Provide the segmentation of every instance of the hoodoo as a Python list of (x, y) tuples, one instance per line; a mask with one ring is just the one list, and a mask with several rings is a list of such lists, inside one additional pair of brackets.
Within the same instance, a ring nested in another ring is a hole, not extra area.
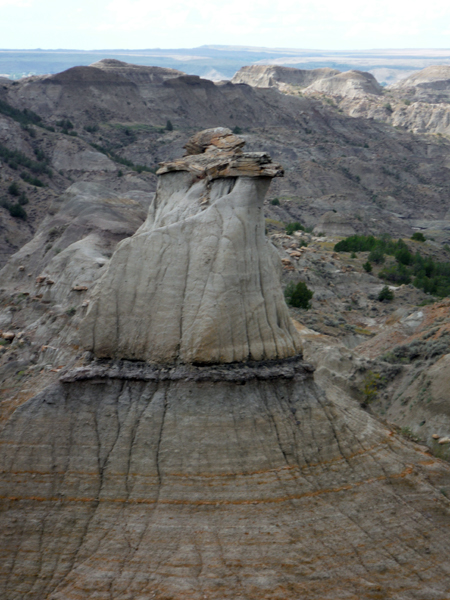
[(99, 357), (134, 359), (162, 363), (214, 363), (283, 358), (295, 355), (301, 349), (298, 336), (289, 316), (273, 260), (279, 258), (266, 240), (263, 203), (271, 178), (284, 174), (281, 166), (273, 163), (266, 153), (243, 153), (244, 140), (226, 128), (215, 128), (194, 136), (186, 145), (187, 157), (161, 165), (158, 191), (146, 221), (136, 234), (119, 245), (83, 325), (81, 335), (85, 345)]
[(159, 188), (145, 223), (134, 236), (121, 242), (103, 276), (79, 333), (87, 349), (83, 364), (61, 372), (60, 380), (15, 409), (1, 431), (0, 596), (6, 600), (221, 600), (428, 599), (447, 598), (450, 590), (450, 565), (448, 560), (449, 500), (439, 491), (449, 484), (450, 466), (387, 428), (330, 382), (325, 392), (315, 384), (312, 367), (302, 361), (299, 340), (284, 305), (277, 273), (276, 255), (265, 240), (261, 203), (271, 178), (283, 172), (265, 153), (243, 153), (243, 140), (222, 128), (200, 133), (188, 142), (186, 157), (161, 165)]

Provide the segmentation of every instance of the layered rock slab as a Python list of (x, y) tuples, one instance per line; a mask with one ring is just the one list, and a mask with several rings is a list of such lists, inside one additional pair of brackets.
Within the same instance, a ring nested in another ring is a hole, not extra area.
[(163, 363), (214, 363), (286, 358), (300, 352), (300, 343), (284, 300), (274, 262), (275, 254), (265, 237), (263, 202), (271, 177), (282, 175), (283, 170), (264, 153), (245, 153), (241, 150), (244, 140), (219, 127), (193, 139), (188, 147), (193, 154), (163, 165), (159, 171), (160, 179), (155, 199), (150, 208), (147, 220), (134, 236), (120, 243), (94, 298), (80, 333), (84, 346), (99, 357), (123, 358)]

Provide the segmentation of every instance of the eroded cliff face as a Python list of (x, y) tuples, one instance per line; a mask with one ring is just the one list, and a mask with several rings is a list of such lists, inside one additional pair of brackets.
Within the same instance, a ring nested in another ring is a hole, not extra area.
[[(277, 278), (274, 256), (261, 231), (258, 212), (269, 178), (282, 172), (265, 154), (244, 154), (241, 140), (224, 129), (201, 133), (187, 144), (188, 156), (162, 166), (158, 194), (140, 231), (119, 245), (99, 286), (80, 332), (93, 332), (94, 350), (99, 334), (112, 350), (96, 357), (88, 352), (77, 366), (62, 370), (59, 381), (21, 405), (4, 422), (1, 434), (0, 591), (5, 600), (114, 600), (293, 599), (374, 598), (433, 600), (449, 595), (450, 569), (447, 556), (450, 504), (443, 492), (450, 484), (450, 465), (432, 457), (425, 448), (406, 441), (360, 408), (330, 376), (322, 375), (323, 389), (313, 379), (313, 368), (302, 360), (298, 338), (275, 290)], [(290, 339), (290, 356), (274, 352), (275, 345)], [(136, 347), (146, 360), (125, 360)], [(129, 328), (113, 329), (119, 315)], [(198, 318), (203, 302), (211, 317)], [(167, 314), (179, 325), (177, 335)], [(212, 339), (204, 332), (209, 321)], [(152, 343), (140, 344), (149, 335)]]

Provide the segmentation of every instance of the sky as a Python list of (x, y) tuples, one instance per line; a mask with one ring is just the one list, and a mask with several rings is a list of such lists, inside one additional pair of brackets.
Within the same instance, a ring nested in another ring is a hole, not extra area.
[(193, 48), (204, 45), (241, 45), (271, 48), (320, 49), (340, 50), (351, 49), (405, 48), (450, 48), (450, 0), (379, 0), (370, 3), (359, 0), (276, 0), (157, 0), (0, 0), (0, 49), (112, 49)]

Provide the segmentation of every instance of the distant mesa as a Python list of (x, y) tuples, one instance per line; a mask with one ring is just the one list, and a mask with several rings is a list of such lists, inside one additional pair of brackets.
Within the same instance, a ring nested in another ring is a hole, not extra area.
[(287, 84), (300, 87), (305, 88), (318, 80), (329, 78), (340, 73), (339, 71), (331, 68), (307, 69), (298, 69), (289, 67), (273, 65), (253, 65), (243, 67), (236, 73), (232, 79), (232, 83), (245, 83), (254, 87), (277, 87), (281, 84)]
[(146, 66), (128, 63), (114, 59), (103, 59), (90, 65), (90, 67), (113, 73), (119, 74), (128, 79), (136, 83), (144, 83), (145, 81), (155, 83), (161, 83), (168, 79), (185, 75), (185, 73), (175, 69), (151, 66)]
[(246, 83), (255, 87), (275, 87), (283, 91), (289, 91), (289, 88), (300, 88), (305, 94), (312, 93), (322, 93), (351, 98), (363, 97), (369, 95), (378, 95), (382, 94), (382, 88), (376, 80), (374, 76), (366, 72), (353, 70), (343, 73), (337, 70), (326, 68), (304, 70), (286, 67), (269, 65), (254, 65), (241, 68), (232, 79), (232, 83)]
[(439, 66), (431, 66), (424, 69), (409, 76), (390, 86), (391, 89), (399, 89), (417, 86), (427, 86), (430, 84), (444, 85), (446, 88), (450, 88), (450, 66), (441, 65)]

